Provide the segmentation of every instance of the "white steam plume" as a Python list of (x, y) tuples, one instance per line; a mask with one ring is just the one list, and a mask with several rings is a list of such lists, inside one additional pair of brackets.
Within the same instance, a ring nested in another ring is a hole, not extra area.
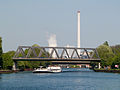
[[(48, 43), (49, 47), (57, 47), (57, 43), (56, 36), (55, 34), (51, 34), (48, 40)], [(56, 56), (55, 51), (52, 56), (53, 57), (55, 58)], [(49, 53), (51, 53), (51, 49), (49, 49)]]

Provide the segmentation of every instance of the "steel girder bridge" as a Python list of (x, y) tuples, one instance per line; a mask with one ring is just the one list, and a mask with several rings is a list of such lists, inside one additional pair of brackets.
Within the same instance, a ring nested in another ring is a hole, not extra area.
[[(100, 62), (101, 60), (96, 49), (97, 48), (83, 48), (67, 47), (40, 47), (24, 46), (19, 46), (13, 58), (14, 63), (14, 67), (12, 68), (16, 69), (17, 60), (18, 61), (50, 61), (54, 64), (90, 64), (92, 62)], [(44, 58), (43, 56), (44, 53)]]

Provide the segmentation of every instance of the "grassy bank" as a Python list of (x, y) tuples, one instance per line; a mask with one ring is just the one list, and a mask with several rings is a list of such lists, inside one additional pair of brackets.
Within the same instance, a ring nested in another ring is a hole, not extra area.
[(0, 70), (0, 74), (4, 74), (17, 72), (19, 71), (7, 70)]
[(120, 73), (120, 69), (94, 69), (95, 72), (102, 72), (115, 73)]

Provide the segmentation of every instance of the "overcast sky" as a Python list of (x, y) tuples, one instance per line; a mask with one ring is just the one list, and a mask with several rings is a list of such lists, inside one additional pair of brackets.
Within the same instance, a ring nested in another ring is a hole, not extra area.
[(3, 43), (3, 48), (4, 52), (6, 52), (12, 50), (16, 50), (18, 46), (22, 45), (26, 45), (30, 46), (34, 44), (38, 44), (41, 46), (48, 46), (48, 41), (49, 35), (54, 34), (56, 35), (57, 43), (58, 46), (65, 46), (68, 44), (71, 46), (76, 46), (77, 44), (77, 11), (80, 10), (81, 14), (81, 47), (86, 47), (91, 48), (89, 47), (95, 48), (106, 41), (108, 41), (110, 45), (113, 45), (120, 44), (120, 0), (0, 0), (0, 36), (2, 37)]

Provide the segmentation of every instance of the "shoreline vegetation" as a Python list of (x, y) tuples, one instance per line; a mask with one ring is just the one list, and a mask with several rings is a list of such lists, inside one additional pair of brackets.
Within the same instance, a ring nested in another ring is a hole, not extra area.
[[(113, 73), (120, 73), (120, 69), (93, 69), (93, 71), (98, 72)], [(4, 74), (15, 73), (22, 71), (20, 70), (15, 70), (17, 71), (11, 70), (0, 70), (0, 74)], [(32, 69), (27, 70), (29, 69), (23, 70), (24, 71), (32, 71)]]
[(0, 70), (0, 74), (6, 74), (19, 72), (18, 70), (14, 71), (15, 70)]
[(108, 70), (104, 69), (94, 69), (95, 72), (101, 72), (114, 73), (120, 73), (120, 69), (106, 69)]
[[(104, 68), (102, 69), (95, 69), (98, 68), (98, 62), (91, 62), (91, 64), (90, 65), (93, 70), (97, 72), (120, 72), (120, 44), (118, 45), (113, 46), (109, 46), (108, 42), (106, 40), (104, 43), (96, 48), (99, 56), (101, 59), (101, 68)], [(17, 72), (12, 70), (13, 66), (13, 62), (14, 63), (12, 59), (13, 55), (14, 57), (15, 51), (9, 51), (5, 53), (3, 52), (2, 47), (2, 39), (0, 36), (0, 73), (8, 73)], [(49, 61), (18, 61), (17, 64), (17, 68), (19, 68), (19, 71), (29, 70), (33, 70), (34, 68), (38, 68), (40, 66), (44, 66), (46, 67), (53, 64)], [(36, 54), (39, 55), (39, 53), (41, 49), (35, 49)], [(26, 55), (28, 53), (29, 49), (25, 49), (24, 51)], [(31, 47), (40, 47), (39, 45), (35, 44)], [(43, 58), (45, 57), (45, 53), (42, 53), (41, 57)], [(33, 52), (29, 57), (33, 57), (34, 56)], [(96, 55), (93, 55), (94, 58), (97, 58)], [(90, 52), (91, 56), (94, 52)], [(17, 56), (21, 57), (22, 55), (20, 54)], [(76, 65), (74, 66), (79, 68), (79, 64), (78, 66)], [(45, 52), (48, 53), (48, 57), (49, 56), (49, 52)]]

